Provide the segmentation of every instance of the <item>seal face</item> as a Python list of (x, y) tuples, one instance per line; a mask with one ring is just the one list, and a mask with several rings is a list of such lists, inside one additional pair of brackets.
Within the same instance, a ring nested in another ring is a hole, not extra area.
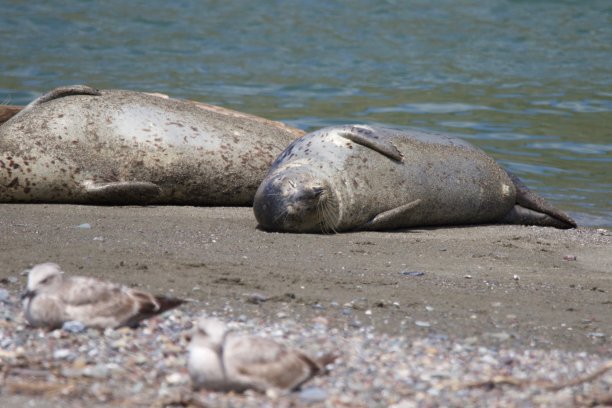
[(174, 99), (159, 95), (120, 90), (97, 90), (84, 86), (71, 86), (54, 90), (36, 100), (0, 127), (0, 202), (42, 202), (107, 204), (251, 205), (256, 190), (274, 158), (296, 137), (304, 133), (280, 123), (201, 103)]
[[(576, 226), (572, 219), (551, 207), (498, 165), (495, 161), (479, 149), (460, 139), (438, 134), (361, 125), (350, 125), (322, 129), (295, 140), (275, 160), (255, 196), (254, 212), (260, 226), (265, 230), (295, 232), (337, 232), (351, 230), (382, 230), (422, 226), (506, 222), (557, 226), (563, 228)], [(521, 199), (522, 210), (516, 212), (517, 199)]]

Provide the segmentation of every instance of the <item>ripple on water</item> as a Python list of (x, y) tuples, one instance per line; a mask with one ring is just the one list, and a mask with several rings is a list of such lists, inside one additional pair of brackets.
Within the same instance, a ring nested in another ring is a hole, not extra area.
[(531, 102), (532, 105), (541, 106), (547, 106), (559, 109), (566, 110), (577, 113), (595, 113), (612, 112), (612, 100), (594, 99), (588, 99), (573, 101), (564, 101), (553, 99), (551, 100), (540, 100)]
[[(531, 149), (559, 150), (581, 155), (603, 155), (612, 153), (612, 144), (577, 143), (573, 142), (538, 142), (526, 144), (526, 148)], [(589, 158), (579, 157), (581, 158), (566, 156), (567, 159), (572, 160), (589, 160)], [(606, 161), (612, 161), (612, 157), (608, 157), (606, 158), (600, 158)]]
[(412, 103), (386, 107), (375, 107), (366, 109), (363, 113), (367, 114), (396, 113), (431, 114), (442, 114), (486, 110), (493, 110), (493, 108), (485, 106), (461, 103), (454, 103), (451, 102), (447, 103)]

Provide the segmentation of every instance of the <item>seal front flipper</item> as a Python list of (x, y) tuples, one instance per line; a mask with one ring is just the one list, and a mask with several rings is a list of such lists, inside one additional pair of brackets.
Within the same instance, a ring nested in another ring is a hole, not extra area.
[(29, 104), (26, 108), (29, 108), (33, 106), (39, 105), (46, 102), (68, 96), (77, 95), (85, 95), (100, 96), (101, 94), (99, 90), (85, 85), (73, 85), (69, 86), (61, 87), (56, 88), (49, 92), (39, 97)]
[(577, 224), (573, 219), (563, 212), (555, 208), (545, 200), (526, 187), (520, 179), (509, 171), (506, 171), (514, 184), (516, 189), (516, 204), (512, 210), (508, 213), (502, 221), (507, 223), (516, 224), (533, 225), (550, 226), (563, 229), (576, 228)]
[(402, 225), (402, 221), (413, 208), (420, 204), (421, 200), (420, 198), (409, 203), (378, 214), (371, 220), (359, 228), (361, 230), (375, 230), (396, 229), (398, 225)]
[(86, 198), (89, 203), (123, 205), (141, 205), (149, 203), (160, 196), (162, 189), (157, 185), (150, 182), (128, 181), (96, 183), (90, 180), (83, 182), (86, 193)]
[(39, 105), (43, 104), (52, 100), (74, 95), (83, 95), (100, 96), (101, 92), (97, 89), (84, 85), (71, 85), (73, 86), (58, 87), (34, 100), (14, 116), (15, 118), (20, 116), (29, 110)]
[(366, 126), (356, 125), (343, 128), (338, 133), (339, 136), (343, 137), (363, 146), (367, 147), (384, 155), (395, 161), (403, 162), (403, 155), (395, 145), (391, 142), (389, 140), (381, 139), (373, 130)]

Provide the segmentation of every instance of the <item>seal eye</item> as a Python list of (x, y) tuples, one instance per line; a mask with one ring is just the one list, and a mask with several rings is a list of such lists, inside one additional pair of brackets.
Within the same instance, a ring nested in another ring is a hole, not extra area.
[(315, 197), (317, 197), (321, 195), (323, 193), (324, 189), (321, 187), (316, 187), (314, 188), (313, 189), (313, 193)]

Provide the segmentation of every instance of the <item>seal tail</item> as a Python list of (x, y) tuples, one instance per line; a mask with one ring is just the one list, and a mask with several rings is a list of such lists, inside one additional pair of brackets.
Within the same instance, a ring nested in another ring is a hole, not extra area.
[(529, 189), (517, 176), (508, 171), (507, 172), (515, 186), (516, 190), (516, 204), (512, 210), (508, 213), (502, 221), (507, 223), (514, 224), (550, 226), (562, 229), (576, 228), (577, 224), (574, 220), (562, 211), (555, 208), (552, 205)]

